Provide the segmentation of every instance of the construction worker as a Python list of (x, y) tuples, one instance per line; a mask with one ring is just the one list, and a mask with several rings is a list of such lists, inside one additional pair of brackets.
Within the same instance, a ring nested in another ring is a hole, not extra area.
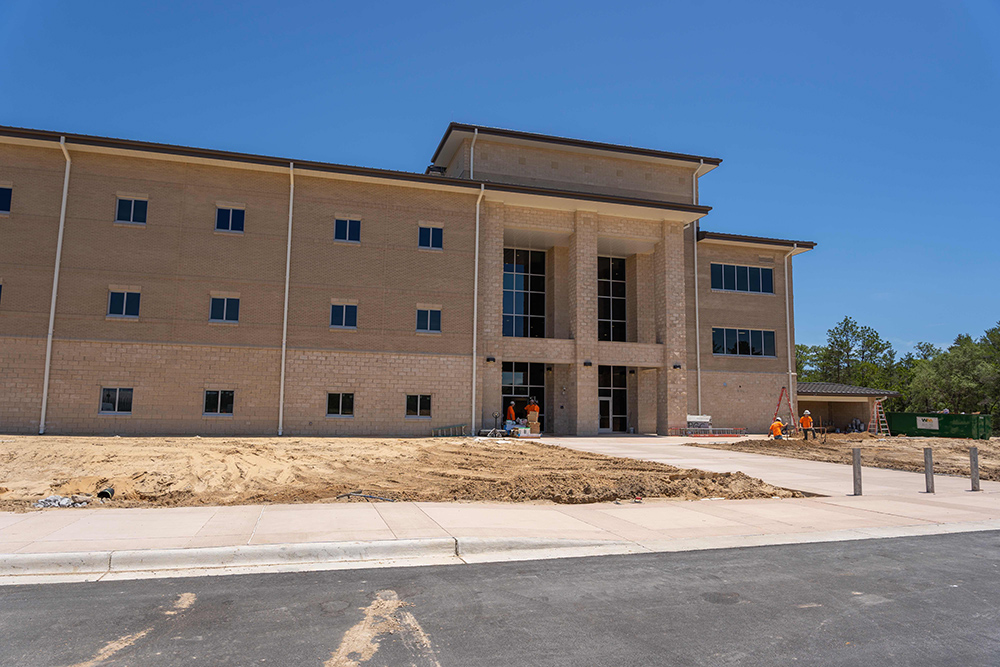
[(516, 421), (516, 418), (514, 405), (515, 405), (514, 401), (511, 401), (507, 410), (506, 417), (507, 421)]
[(813, 426), (813, 421), (810, 415), (810, 410), (805, 410), (799, 421), (803, 432), (804, 439), (808, 440), (809, 433), (811, 432), (814, 440), (816, 439), (816, 432)]
[[(532, 413), (530, 412), (538, 413), (540, 412), (540, 408), (535, 397), (533, 396), (529, 399), (529, 403), (525, 409), (526, 413)], [(525, 415), (529, 417), (529, 421), (531, 422), (530, 415)]]
[(769, 429), (770, 435), (776, 440), (783, 439), (783, 423), (781, 417), (776, 417), (774, 422), (771, 425)]

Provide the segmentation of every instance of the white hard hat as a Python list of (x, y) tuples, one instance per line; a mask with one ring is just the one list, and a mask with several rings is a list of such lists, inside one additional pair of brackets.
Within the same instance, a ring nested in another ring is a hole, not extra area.
[(515, 405), (515, 403), (516, 402), (512, 401), (510, 403), (511, 406)]
[(783, 421), (782, 420), (780, 417), (776, 417), (776, 421), (779, 422)]
[(811, 414), (809, 410), (805, 410), (804, 413), (804, 415), (809, 415)]

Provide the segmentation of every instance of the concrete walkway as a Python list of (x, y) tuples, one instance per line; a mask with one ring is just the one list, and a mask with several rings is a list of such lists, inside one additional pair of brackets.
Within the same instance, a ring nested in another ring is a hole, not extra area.
[[(830, 497), (853, 495), (853, 474), (851, 466), (846, 465), (714, 449), (687, 445), (691, 438), (674, 438), (647, 436), (625, 436), (589, 438), (546, 438), (544, 442), (555, 445), (613, 456), (635, 458), (659, 462), (683, 468), (695, 468), (713, 472), (742, 472), (777, 486)], [(925, 494), (925, 482), (923, 473), (919, 473), (863, 467), (863, 495), (868, 496)], [(967, 492), (970, 488), (970, 480), (966, 478), (935, 475), (935, 490), (938, 495)], [(985, 491), (1000, 492), (1000, 483), (983, 481), (980, 487)]]
[(1000, 484), (983, 482), (983, 492), (969, 492), (967, 479), (937, 477), (937, 495), (923, 493), (923, 475), (865, 468), (865, 496), (851, 497), (851, 467), (683, 446), (662, 438), (547, 439), (564, 446), (715, 471), (744, 471), (774, 484), (828, 496), (800, 499), (657, 501), (579, 505), (448, 503), (350, 503), (145, 509), (55, 509), (24, 513), (0, 513), (0, 584), (311, 569), (493, 561), (613, 553), (686, 550), (917, 535), (978, 530), (1000, 530)]

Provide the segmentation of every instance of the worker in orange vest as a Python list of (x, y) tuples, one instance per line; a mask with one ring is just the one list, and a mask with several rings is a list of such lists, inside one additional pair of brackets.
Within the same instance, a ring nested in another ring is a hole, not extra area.
[(770, 435), (776, 440), (783, 439), (783, 425), (781, 417), (776, 417), (774, 422), (771, 425), (769, 429)]
[[(540, 413), (540, 407), (538, 404), (536, 399), (532, 396), (529, 400), (529, 404), (525, 408), (526, 413)], [(530, 414), (525, 414), (529, 419), (530, 422)]]
[(507, 410), (506, 417), (508, 421), (516, 421), (515, 410), (514, 405), (515, 405), (514, 401), (511, 401)]
[(810, 410), (805, 410), (799, 421), (803, 431), (804, 439), (808, 440), (809, 433), (811, 432), (815, 441), (816, 438), (816, 432), (813, 426), (813, 421), (810, 415)]

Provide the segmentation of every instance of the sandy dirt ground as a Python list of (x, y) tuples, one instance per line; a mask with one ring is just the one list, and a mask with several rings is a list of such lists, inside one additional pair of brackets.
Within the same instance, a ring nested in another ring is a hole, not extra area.
[(398, 500), (423, 501), (473, 501), (583, 503), (647, 497), (690, 499), (713, 497), (735, 499), (798, 496), (796, 492), (781, 489), (740, 473), (718, 473), (681, 469), (663, 464), (582, 452), (532, 441), (455, 438), (261, 438), (0, 436), (0, 510), (29, 509), (31, 502), (50, 495), (93, 494), (106, 487), (115, 488), (115, 499), (105, 506), (178, 506), (335, 501), (338, 494), (357, 491)]
[(824, 441), (822, 433), (817, 441), (805, 441), (800, 438), (780, 440), (752, 440), (715, 444), (695, 442), (689, 444), (709, 448), (731, 450), (810, 460), (852, 464), (852, 448), (862, 448), (862, 465), (867, 466), (917, 472), (924, 472), (924, 447), (930, 447), (933, 451), (935, 473), (969, 477), (970, 473), (969, 448), (975, 446), (979, 451), (980, 477), (984, 480), (1000, 481), (1000, 438), (994, 437), (987, 441), (963, 439), (892, 437), (881, 439), (865, 434), (829, 434)]

